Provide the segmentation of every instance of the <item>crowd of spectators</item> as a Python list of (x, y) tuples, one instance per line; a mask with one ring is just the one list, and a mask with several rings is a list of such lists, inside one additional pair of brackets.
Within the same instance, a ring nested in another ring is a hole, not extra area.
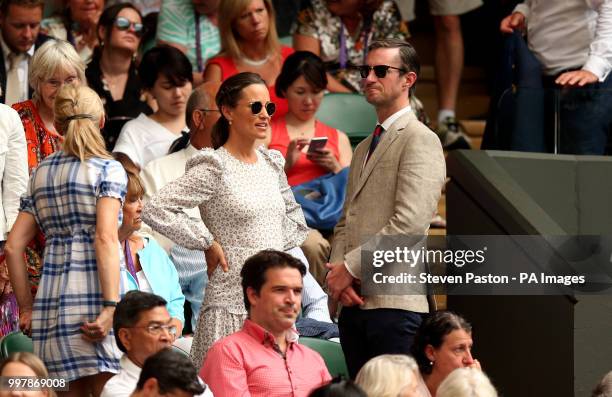
[[(0, 336), (20, 331), (31, 337), (34, 353), (15, 353), (0, 364), (0, 376), (59, 377), (69, 382), (69, 390), (57, 391), (60, 396), (376, 396), (430, 397), (497, 396), (497, 391), (472, 353), (473, 331), (467, 319), (449, 311), (430, 311), (426, 295), (361, 294), (363, 237), (390, 234), (427, 235), (446, 179), (443, 150), (469, 146), (455, 113), (464, 57), (459, 16), (481, 6), (482, 0), (430, 0), (436, 34), (435, 63), (439, 102), (437, 122), (431, 123), (415, 93), (421, 66), (408, 32), (414, 4), (397, 0), (286, 0), (277, 15), (273, 0), (65, 0), (60, 4), (38, 0), (0, 0), (0, 279), (4, 281), (0, 303)], [(561, 152), (580, 154), (606, 154), (612, 112), (602, 110), (610, 98), (612, 2), (574, 0), (549, 6), (542, 1), (527, 0), (500, 22), (500, 30), (521, 42), (533, 61), (538, 90), (558, 89), (563, 100)], [(362, 94), (379, 118), (373, 133), (353, 150), (347, 134), (323, 123), (315, 117), (326, 93)], [(345, 208), (333, 230), (309, 224), (292, 190), (313, 181), (344, 175), (340, 193)], [(351, 380), (333, 379), (322, 356), (299, 342), (299, 335), (340, 341)], [(550, 151), (548, 121), (535, 136), (512, 135), (515, 150)], [(566, 20), (573, 37), (552, 50), (545, 44), (558, 37)], [(592, 394), (604, 397), (611, 387), (609, 373)], [(536, 107), (544, 121), (551, 110), (544, 94)], [(277, 25), (291, 31), (291, 46), (279, 37)], [(325, 147), (309, 150), (312, 139), (325, 141)], [(44, 388), (34, 395), (55, 396), (56, 391)]]

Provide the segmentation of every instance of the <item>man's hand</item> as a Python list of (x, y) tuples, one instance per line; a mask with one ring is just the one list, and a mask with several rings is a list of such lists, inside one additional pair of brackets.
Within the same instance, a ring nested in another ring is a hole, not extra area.
[(364, 305), (364, 299), (358, 295), (352, 286), (348, 286), (341, 294), (339, 299), (344, 307), (348, 307), (358, 305)]
[(343, 263), (327, 263), (326, 266), (329, 270), (326, 279), (328, 289), (333, 299), (338, 300), (341, 294), (347, 287), (351, 286), (354, 279), (348, 271)]
[(555, 81), (555, 83), (562, 86), (573, 87), (582, 87), (588, 84), (592, 84), (598, 82), (598, 77), (594, 74), (586, 70), (575, 70), (577, 71), (566, 72), (560, 75)]
[(525, 28), (525, 16), (519, 12), (515, 12), (510, 15), (504, 18), (501, 22), (500, 27), (500, 32), (505, 33), (511, 34), (514, 30), (518, 30), (523, 31)]

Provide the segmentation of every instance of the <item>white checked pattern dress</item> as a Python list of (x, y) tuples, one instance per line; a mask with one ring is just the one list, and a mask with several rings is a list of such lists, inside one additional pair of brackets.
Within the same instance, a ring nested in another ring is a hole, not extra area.
[[(81, 163), (79, 159), (58, 151), (41, 162), (31, 177), (27, 193), (22, 199), (21, 210), (32, 214), (46, 237), (46, 243), (40, 285), (34, 301), (32, 320), (32, 336), (35, 352), (45, 363), (51, 376), (72, 380), (102, 372), (118, 373), (121, 354), (115, 343), (112, 330), (102, 342), (93, 344), (82, 339), (80, 328), (85, 321), (94, 321), (102, 309), (102, 297), (95, 256), (94, 241), (97, 199), (103, 197), (115, 197), (123, 202), (126, 192), (127, 178), (123, 168), (116, 160), (93, 158)], [(125, 268), (119, 244), (116, 251), (121, 263), (122, 293), (125, 285)], [(123, 215), (119, 211), (119, 225)]]
[[(261, 148), (257, 151), (258, 161), (254, 164), (247, 164), (236, 159), (223, 148), (217, 150), (203, 149), (188, 161), (185, 175), (167, 185), (144, 206), (143, 219), (149, 226), (185, 248), (205, 250), (216, 240), (223, 248), (230, 269), (226, 274), (219, 265), (209, 280), (195, 333), (191, 351), (191, 357), (196, 367), (200, 368), (208, 348), (217, 340), (241, 329), (246, 313), (241, 285), (240, 271), (246, 259), (264, 249), (284, 250), (302, 245), (308, 231), (301, 208), (295, 201), (284, 172), (284, 159), (278, 151)], [(204, 224), (184, 214), (181, 208), (193, 208), (199, 206)]]

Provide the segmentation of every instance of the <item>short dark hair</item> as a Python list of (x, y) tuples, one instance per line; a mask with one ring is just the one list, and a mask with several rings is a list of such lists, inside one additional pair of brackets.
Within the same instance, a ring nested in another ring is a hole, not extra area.
[(350, 379), (346, 380), (336, 376), (332, 381), (313, 390), (309, 395), (309, 397), (367, 397), (367, 394), (356, 384)]
[(196, 395), (202, 394), (206, 388), (200, 383), (197, 371), (190, 359), (185, 355), (169, 348), (165, 348), (146, 359), (143, 366), (137, 383), (136, 390), (142, 390), (146, 381), (151, 378), (155, 378), (157, 381), (159, 392), (163, 394), (169, 393), (178, 389), (179, 390)]
[(221, 116), (215, 125), (212, 132), (212, 140), (213, 148), (216, 149), (224, 145), (227, 141), (229, 137), (229, 123), (222, 111), (222, 106), (235, 108), (238, 102), (241, 98), (243, 89), (254, 84), (267, 85), (260, 75), (252, 72), (243, 72), (232, 76), (225, 80), (220, 86), (216, 96), (216, 101), (217, 107), (221, 112)]
[[(143, 17), (140, 11), (137, 7), (130, 3), (118, 3), (113, 5), (112, 5), (105, 9), (100, 16), (97, 27), (106, 27), (106, 37), (97, 37), (101, 41), (109, 41), (110, 36), (112, 33), (112, 28), (116, 18), (120, 12), (124, 9), (129, 8), (137, 12), (142, 22)], [(95, 33), (98, 34), (98, 29)]]
[(258, 295), (266, 281), (266, 274), (267, 270), (275, 268), (293, 268), (298, 270), (303, 278), (306, 273), (306, 267), (300, 260), (286, 253), (273, 250), (264, 250), (248, 258), (241, 270), (243, 294), (246, 310), (250, 311), (250, 303), (247, 294), (247, 288), (251, 287)]
[(143, 87), (150, 90), (154, 85), (160, 75), (165, 77), (175, 86), (183, 86), (188, 82), (193, 83), (192, 66), (188, 58), (179, 50), (174, 47), (167, 45), (159, 45), (145, 52), (139, 66), (138, 71)]
[(320, 57), (309, 51), (297, 51), (287, 57), (283, 65), (280, 73), (276, 80), (275, 87), (275, 92), (278, 97), (284, 98), (287, 90), (291, 84), (300, 77), (304, 76), (305, 80), (313, 87), (322, 91), (327, 87), (328, 81), (325, 66)]
[[(368, 48), (368, 52), (378, 49), (385, 48), (398, 48), (400, 56), (401, 66), (403, 68), (409, 72), (414, 72), (418, 78), (420, 74), (420, 61), (416, 51), (413, 46), (404, 40), (391, 38), (372, 41)], [(416, 82), (410, 89), (410, 95), (414, 94)]]
[(119, 337), (119, 329), (133, 327), (140, 319), (140, 314), (160, 306), (164, 306), (168, 303), (165, 299), (157, 295), (136, 290), (133, 290), (126, 293), (122, 300), (118, 303), (113, 316), (113, 327), (116, 343), (120, 350), (125, 353), (128, 352)]
[(452, 312), (443, 310), (431, 313), (422, 323), (416, 334), (412, 348), (412, 354), (418, 365), (422, 374), (429, 374), (432, 370), (432, 365), (425, 353), (426, 345), (430, 345), (437, 349), (442, 345), (446, 336), (456, 330), (463, 330), (471, 334), (472, 329), (471, 325), (460, 315)]
[(0, 0), (0, 13), (3, 17), (7, 15), (8, 11), (10, 5), (16, 5), (22, 7), (32, 8), (39, 7), (44, 8), (44, 0)]

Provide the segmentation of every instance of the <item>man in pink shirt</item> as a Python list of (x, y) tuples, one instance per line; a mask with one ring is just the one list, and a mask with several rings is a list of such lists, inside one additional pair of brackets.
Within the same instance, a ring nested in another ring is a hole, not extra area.
[(258, 396), (273, 397), (287, 396), (302, 397), (308, 396), (311, 390), (329, 381), (331, 377), (320, 355), (312, 350), (297, 343), (298, 336), (293, 327), (301, 306), (302, 279), (306, 270), (300, 261), (285, 253), (271, 250), (261, 252), (248, 259), (241, 270), (242, 283), (245, 305), (249, 315), (241, 330), (215, 343), (208, 352), (200, 375), (208, 385), (216, 397)]

